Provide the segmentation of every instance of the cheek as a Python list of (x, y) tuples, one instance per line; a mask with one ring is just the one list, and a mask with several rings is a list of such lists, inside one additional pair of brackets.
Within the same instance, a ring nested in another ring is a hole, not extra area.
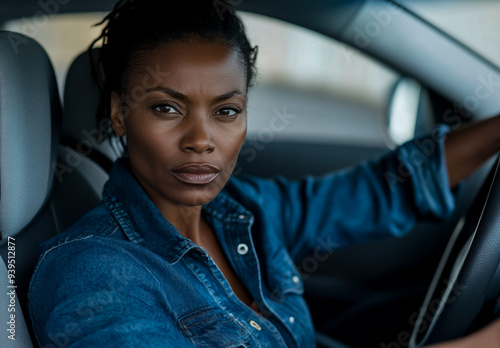
[(225, 131), (221, 138), (223, 143), (222, 146), (223, 152), (229, 155), (235, 156), (238, 154), (241, 147), (242, 146), (246, 136), (246, 120), (245, 123), (234, 128), (230, 131)]
[(224, 144), (221, 144), (222, 152), (223, 155), (227, 164), (227, 170), (231, 173), (236, 165), (239, 153), (242, 146), (244, 142), (246, 135), (246, 127), (243, 129), (241, 129), (237, 132), (232, 132), (229, 137), (227, 133), (224, 138)]
[(144, 121), (144, 118), (138, 117), (130, 117), (127, 124), (127, 145), (129, 154), (139, 152), (143, 155), (149, 157), (156, 157), (160, 154), (165, 154), (166, 151), (173, 148), (174, 143), (177, 139), (175, 132), (172, 132), (167, 129), (163, 129), (159, 125), (152, 122)]

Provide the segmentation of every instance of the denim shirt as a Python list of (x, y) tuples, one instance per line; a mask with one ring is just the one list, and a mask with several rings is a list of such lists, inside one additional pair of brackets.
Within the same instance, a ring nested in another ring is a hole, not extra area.
[(313, 324), (304, 299), (302, 277), (294, 262), (309, 256), (324, 258), (336, 248), (387, 235), (403, 235), (411, 229), (417, 220), (446, 218), (454, 208), (454, 197), (449, 188), (443, 150), (443, 139), (447, 128), (441, 127), (431, 136), (408, 143), (378, 160), (320, 177), (306, 177), (300, 180), (262, 179), (246, 176), (232, 177), (217, 197), (203, 208), (204, 216), (213, 229), (231, 265), (254, 299), (261, 313), (257, 313), (238, 299), (220, 270), (204, 249), (184, 237), (165, 219), (133, 176), (126, 158), (116, 161), (104, 189), (102, 203), (67, 231), (41, 245), (41, 255), (30, 285), (29, 312), (38, 343), (44, 347), (315, 347)]

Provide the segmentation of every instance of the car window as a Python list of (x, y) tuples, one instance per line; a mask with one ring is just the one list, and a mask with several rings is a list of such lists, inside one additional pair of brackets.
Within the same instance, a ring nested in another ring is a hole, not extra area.
[[(312, 31), (280, 21), (253, 14), (245, 14), (244, 18), (250, 40), (259, 45), (259, 60), (260, 78), (257, 86), (250, 95), (249, 110), (249, 137), (274, 138), (296, 141), (342, 143), (385, 146), (387, 135), (387, 109), (392, 89), (399, 76), (392, 70), (346, 45)], [(282, 130), (270, 132), (271, 124), (276, 116), (284, 113), (291, 114)]]
[[(257, 83), (249, 94), (248, 115), (248, 138), (264, 143), (276, 140), (357, 144), (385, 147), (387, 135), (387, 112), (391, 91), (399, 76), (395, 72), (348, 46), (309, 30), (291, 24), (255, 14), (241, 13), (251, 42), (259, 46), (258, 61), (259, 74)], [(57, 15), (42, 25), (26, 18), (8, 22), (4, 29), (20, 32), (35, 38), (46, 48), (54, 64), (59, 84), (63, 88), (65, 74), (71, 61), (90, 44), (93, 39), (99, 35), (100, 28), (91, 26), (103, 19), (104, 13)]]

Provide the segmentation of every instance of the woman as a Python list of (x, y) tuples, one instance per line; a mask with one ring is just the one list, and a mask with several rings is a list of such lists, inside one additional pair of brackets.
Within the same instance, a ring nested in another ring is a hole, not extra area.
[[(302, 282), (293, 262), (317, 249), (319, 237), (329, 246), (348, 244), (391, 233), (397, 235), (406, 233), (418, 218), (445, 218), (453, 210), (454, 198), (450, 189), (499, 149), (498, 135), (492, 129), (500, 124), (499, 117), (447, 136), (442, 128), (431, 139), (437, 143), (436, 150), (421, 163), (412, 163), (411, 156), (417, 145), (409, 143), (379, 161), (318, 179), (310, 178), (294, 182), (246, 177), (230, 178), (246, 134), (246, 113), (247, 91), (254, 78), (256, 50), (250, 46), (240, 21), (227, 3), (197, 0), (170, 4), (165, 0), (120, 1), (107, 17), (97, 71), (103, 83), (104, 117), (110, 117), (116, 135), (127, 138), (128, 156), (116, 162), (104, 190), (102, 204), (63, 234), (43, 244), (41, 257), (31, 283), (30, 310), (34, 330), (41, 347), (74, 347), (122, 346), (131, 347), (314, 347), (314, 333), (307, 307), (302, 297)], [(454, 343), (453, 347), (475, 347), (479, 339), (498, 344), (498, 322), (476, 336)], [(403, 166), (411, 175), (402, 180), (386, 181), (387, 174), (397, 173)], [(348, 213), (356, 207), (356, 217)], [(460, 147), (467, 142), (466, 152)]]

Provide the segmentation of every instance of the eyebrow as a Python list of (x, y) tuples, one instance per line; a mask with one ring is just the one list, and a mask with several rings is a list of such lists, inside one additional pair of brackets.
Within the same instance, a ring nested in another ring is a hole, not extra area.
[[(180, 100), (185, 101), (189, 99), (186, 95), (180, 92), (174, 90), (170, 88), (161, 86), (156, 86), (158, 87), (149, 88), (145, 90), (147, 94), (148, 93), (156, 91), (161, 92), (165, 94), (167, 94), (175, 98)], [(243, 92), (238, 89), (229, 92), (218, 96), (214, 98), (214, 102), (218, 102), (223, 101), (229, 99), (235, 95), (244, 96)]]

